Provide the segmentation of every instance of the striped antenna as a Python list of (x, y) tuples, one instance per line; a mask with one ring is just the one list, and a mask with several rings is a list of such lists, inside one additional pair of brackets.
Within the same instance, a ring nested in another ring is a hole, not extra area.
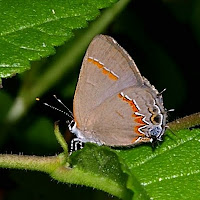
[(74, 118), (73, 115), (73, 114), (69, 108), (59, 99), (58, 99), (56, 95), (53, 95), (56, 100), (67, 109), (68, 112), (70, 113), (72, 118)]
[[(73, 120), (74, 119), (73, 116), (72, 112), (62, 103), (60, 104), (64, 105), (65, 109), (66, 107), (67, 109), (69, 113), (68, 113), (53, 106), (45, 102), (42, 102), (44, 105), (50, 107), (50, 108), (55, 110), (61, 112), (69, 117)], [(40, 100), (37, 96), (36, 101), (40, 101)], [(57, 97), (56, 99), (58, 100)]]

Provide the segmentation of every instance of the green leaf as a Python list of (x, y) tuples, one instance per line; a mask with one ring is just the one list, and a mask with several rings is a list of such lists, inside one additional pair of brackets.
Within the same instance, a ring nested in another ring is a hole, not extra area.
[[(70, 156), (70, 160), (72, 169), (73, 178), (68, 178), (68, 182), (84, 185), (100, 189), (118, 197), (124, 199), (194, 199), (198, 199), (200, 192), (195, 189), (200, 187), (200, 161), (199, 157), (200, 153), (200, 147), (199, 143), (200, 139), (200, 129), (194, 129), (193, 131), (185, 130), (177, 131), (175, 136), (172, 138), (166, 135), (162, 144), (153, 149), (151, 145), (143, 145), (132, 148), (120, 150), (116, 150), (106, 147), (99, 147), (93, 144), (88, 144), (81, 150), (74, 153)], [(133, 193), (131, 194), (130, 189)]]
[(129, 181), (128, 186), (129, 189), (132, 189), (135, 194), (133, 199), (139, 199), (137, 195), (145, 197), (143, 199), (198, 199), (200, 195), (200, 190), (196, 189), (200, 187), (200, 158), (200, 129), (195, 129), (191, 131), (187, 130), (182, 130), (175, 133), (177, 136), (170, 139), (167, 135), (164, 139), (164, 142), (154, 150), (151, 146), (142, 145), (128, 150), (122, 150), (117, 152), (119, 156), (124, 159), (124, 162), (127, 166), (133, 177), (129, 177), (140, 183), (137, 188), (135, 185), (131, 185), (131, 181)]
[[(94, 144), (87, 143), (83, 149), (79, 151), (73, 153), (70, 157), (70, 161), (72, 169), (73, 170), (77, 171), (78, 175), (73, 178), (77, 180), (71, 180), (79, 184), (88, 186), (105, 191), (113, 195), (123, 199), (130, 199), (131, 191), (126, 188), (126, 184), (128, 176), (122, 170), (123, 163), (121, 163), (118, 157), (115, 152), (113, 152), (110, 148), (106, 147), (100, 147)], [(84, 179), (81, 178), (86, 175)]]
[(54, 46), (58, 46), (62, 44), (73, 36), (73, 30), (75, 29), (82, 28), (87, 26), (87, 21), (94, 20), (100, 13), (98, 10), (109, 6), (117, 0), (102, 0), (98, 1), (92, 0), (75, 0), (71, 1), (63, 0), (59, 1), (53, 0), (39, 1), (35, 0), (31, 1), (12, 1), (2, 0), (0, 3), (0, 17), (1, 21), (0, 28), (0, 77), (3, 78), (8, 77), (16, 73), (20, 73), (30, 68), (30, 61), (37, 60), (55, 53)]

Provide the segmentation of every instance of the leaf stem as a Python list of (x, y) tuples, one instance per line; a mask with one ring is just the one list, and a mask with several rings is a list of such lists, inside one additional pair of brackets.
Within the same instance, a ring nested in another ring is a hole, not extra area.
[(40, 157), (42, 156), (34, 156), (20, 155), (0, 154), (0, 166), (1, 168), (20, 169), (26, 170), (41, 171), (46, 173), (50, 173), (54, 170), (59, 166), (60, 166), (61, 161), (58, 156)]
[(63, 154), (56, 156), (52, 156), (46, 157), (36, 156), (18, 155), (0, 154), (0, 168), (18, 169), (27, 170), (38, 171), (46, 173), (50, 175), (54, 179), (64, 183), (67, 183), (83, 185), (91, 187), (102, 190), (120, 198), (127, 199), (128, 194), (126, 190), (123, 186), (118, 184), (116, 181), (106, 177), (97, 175), (89, 172), (84, 172), (84, 170), (76, 168), (69, 168), (69, 163), (64, 162), (65, 158), (64, 158)]
[(182, 118), (180, 118), (174, 121), (167, 124), (167, 126), (171, 127), (169, 128), (175, 131), (179, 131), (178, 130), (190, 128), (195, 126), (200, 125), (200, 112), (197, 113), (193, 114), (192, 114), (188, 116), (186, 116)]
[(65, 140), (59, 130), (58, 121), (54, 123), (54, 131), (56, 138), (58, 142), (61, 146), (63, 149), (66, 156), (68, 157), (68, 146)]

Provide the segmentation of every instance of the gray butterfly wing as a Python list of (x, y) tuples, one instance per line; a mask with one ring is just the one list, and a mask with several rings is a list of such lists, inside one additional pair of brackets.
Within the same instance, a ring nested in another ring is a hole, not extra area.
[(108, 36), (98, 35), (92, 41), (89, 46), (83, 61), (74, 97), (73, 110), (74, 116), (77, 126), (80, 130), (84, 130), (88, 123), (88, 119), (96, 112), (97, 108), (101, 106), (105, 101), (114, 95), (117, 94), (125, 88), (132, 86), (139, 86), (144, 84), (144, 81), (139, 71), (131, 57), (128, 54), (122, 47), (120, 47), (114, 39)]
[(148, 135), (148, 130), (153, 126), (151, 120), (152, 115), (149, 111), (149, 108), (153, 108), (153, 105), (155, 105), (155, 100), (151, 93), (146, 86), (142, 87), (136, 87), (132, 86), (122, 90), (122, 92), (115, 94), (107, 99), (92, 112), (89, 117), (84, 128), (84, 136), (89, 139), (94, 137), (96, 142), (110, 146), (129, 146), (134, 145), (138, 143), (145, 142), (150, 142), (152, 136)]

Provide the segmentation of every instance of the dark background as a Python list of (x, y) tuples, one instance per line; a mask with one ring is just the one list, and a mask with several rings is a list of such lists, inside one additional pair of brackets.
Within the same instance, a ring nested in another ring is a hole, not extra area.
[[(134, 0), (127, 7), (112, 23), (103, 34), (109, 35), (116, 39), (120, 45), (126, 49), (135, 61), (142, 75), (146, 77), (160, 91), (167, 88), (163, 95), (165, 108), (169, 109), (174, 108), (174, 112), (170, 114), (168, 120), (170, 121), (199, 111), (198, 87), (199, 85), (199, 64), (200, 50), (199, 46), (200, 38), (200, 1), (196, 0), (158, 1), (150, 1)], [(18, 122), (11, 128), (7, 130), (7, 138), (0, 143), (1, 153), (17, 153), (22, 152), (29, 155), (53, 155), (61, 151), (53, 135), (53, 123), (57, 120), (61, 120), (61, 129), (66, 130), (66, 116), (47, 108), (41, 104), (36, 102), (19, 122)], [(15, 170), (4, 170), (0, 169), (0, 199), (54, 199), (73, 198), (74, 200), (83, 199), (108, 199), (113, 198), (104, 193), (88, 188), (78, 186), (62, 184), (50, 179), (47, 175), (36, 172), (27, 172)], [(67, 106), (72, 110), (73, 94), (81, 65), (82, 57), (77, 60), (77, 64), (42, 97), (46, 101), (56, 106), (60, 107), (52, 96), (54, 94), (60, 97)], [(12, 103), (18, 92), (21, 83), (25, 77), (26, 73), (7, 79), (3, 80), (5, 98), (3, 94), (1, 101), (7, 101), (8, 105)], [(52, 136), (44, 134), (48, 129)], [(1, 112), (6, 114), (6, 108)], [(54, 57), (50, 57), (48, 63)], [(43, 135), (38, 136), (39, 133), (44, 133)], [(2, 113), (0, 120), (4, 117)], [(33, 62), (33, 70), (35, 64)]]

